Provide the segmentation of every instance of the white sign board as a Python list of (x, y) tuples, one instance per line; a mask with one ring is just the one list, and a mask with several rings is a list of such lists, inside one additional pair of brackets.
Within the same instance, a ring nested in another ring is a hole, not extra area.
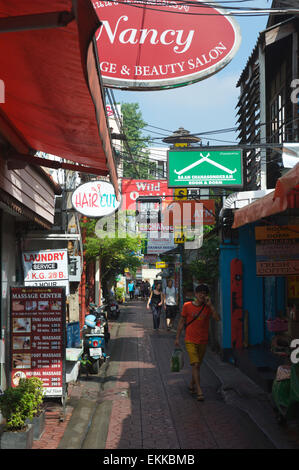
[(68, 261), (68, 254), (67, 249), (61, 249), (59, 250), (51, 250), (23, 252), (22, 254), (22, 258), (24, 273), (25, 286), (44, 287), (66, 287), (66, 295), (69, 295), (69, 284)]
[(117, 200), (113, 186), (109, 183), (101, 180), (93, 181), (81, 185), (75, 190), (72, 196), (72, 204), (75, 210), (88, 217), (101, 217), (110, 215), (116, 211), (120, 207), (121, 200)]
[(148, 238), (147, 247), (147, 254), (158, 254), (174, 249), (176, 246), (174, 242), (173, 233), (170, 233), (168, 239), (159, 238), (161, 239), (155, 239), (151, 237)]

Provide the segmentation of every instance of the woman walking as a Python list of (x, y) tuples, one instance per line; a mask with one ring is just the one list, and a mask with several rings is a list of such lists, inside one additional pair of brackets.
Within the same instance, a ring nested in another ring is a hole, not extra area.
[(153, 318), (153, 328), (156, 332), (159, 328), (160, 324), (160, 318), (163, 302), (164, 301), (162, 289), (162, 285), (159, 281), (154, 287), (151, 293), (147, 304), (147, 308), (152, 310)]

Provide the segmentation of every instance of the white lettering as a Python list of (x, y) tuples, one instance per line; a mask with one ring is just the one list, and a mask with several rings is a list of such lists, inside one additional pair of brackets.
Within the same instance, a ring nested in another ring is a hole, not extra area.
[(173, 30), (167, 30), (163, 32), (160, 37), (161, 43), (165, 45), (169, 45), (173, 43), (173, 40), (169, 41), (171, 42), (166, 42), (166, 36), (168, 33), (173, 36), (175, 35), (175, 31)]
[(163, 31), (160, 35), (156, 29), (140, 29), (138, 35), (138, 30), (134, 28), (131, 28), (120, 31), (120, 25), (122, 21), (128, 22), (129, 17), (124, 15), (119, 17), (113, 30), (108, 20), (102, 20), (102, 26), (96, 39), (98, 40), (105, 31), (111, 44), (114, 44), (117, 37), (122, 44), (144, 44), (148, 38), (151, 44), (156, 45), (160, 44), (168, 46), (175, 43), (176, 44), (173, 48), (173, 51), (178, 54), (181, 54), (187, 51), (191, 45), (195, 31), (191, 30), (186, 34), (186, 38), (183, 40), (184, 30), (170, 30), (170, 29)]
[[(139, 43), (142, 44), (144, 44), (145, 40), (147, 37), (149, 33), (153, 33), (151, 34), (151, 38), (150, 40), (151, 44), (158, 44), (159, 41), (157, 39), (158, 31), (153, 29), (150, 30), (144, 29), (139, 30), (142, 32)], [(137, 30), (136, 31), (137, 33)]]
[[(189, 49), (190, 45), (191, 45), (194, 34), (195, 31), (193, 30), (189, 31), (188, 35), (185, 41), (182, 41), (182, 36), (184, 32), (183, 30), (179, 30), (177, 31), (178, 33), (176, 43), (179, 45), (174, 47), (174, 50), (175, 52), (180, 54), (185, 52), (185, 51)], [(179, 52), (179, 48), (178, 46), (183, 46), (184, 45), (186, 46), (181, 50)]]

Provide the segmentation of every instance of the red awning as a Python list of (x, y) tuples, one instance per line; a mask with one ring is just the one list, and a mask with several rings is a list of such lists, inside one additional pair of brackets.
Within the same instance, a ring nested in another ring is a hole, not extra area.
[(275, 214), (283, 211), (289, 208), (299, 207), (299, 162), (297, 165), (280, 178), (278, 180), (274, 191), (246, 206), (234, 212), (234, 222), (232, 228), (237, 228), (247, 224)]
[[(12, 160), (28, 157), (30, 163), (35, 161), (31, 158), (36, 150), (51, 154), (87, 167), (89, 173), (109, 175), (118, 194), (117, 174), (113, 157), (106, 113), (93, 47), (93, 37), (100, 24), (90, 0), (52, 0), (48, 3), (44, 0), (0, 0), (0, 78), (5, 87), (5, 101), (0, 108), (0, 132), (9, 142), (17, 152), (9, 155)], [(77, 167), (77, 171), (86, 171), (85, 167)]]

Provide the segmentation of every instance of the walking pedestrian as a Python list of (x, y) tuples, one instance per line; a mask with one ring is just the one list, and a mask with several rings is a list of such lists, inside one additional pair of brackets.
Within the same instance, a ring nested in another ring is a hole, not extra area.
[(157, 331), (159, 330), (160, 322), (160, 317), (163, 304), (164, 300), (164, 298), (162, 290), (162, 286), (161, 282), (157, 282), (151, 292), (147, 305), (147, 308), (152, 310), (153, 318), (153, 328), (156, 332)]
[(134, 292), (134, 296), (136, 300), (138, 300), (140, 293), (139, 287), (136, 285)]
[(164, 302), (165, 306), (166, 314), (166, 322), (167, 330), (170, 331), (170, 330), (173, 326), (174, 320), (177, 312), (178, 298), (177, 289), (174, 287), (172, 279), (167, 280), (167, 286), (165, 290)]
[(200, 386), (200, 366), (203, 360), (208, 342), (209, 322), (211, 315), (216, 321), (220, 321), (220, 317), (211, 302), (209, 295), (209, 287), (205, 284), (201, 284), (195, 288), (195, 300), (193, 301), (184, 303), (177, 330), (175, 346), (179, 348), (180, 335), (185, 325), (185, 346), (190, 360), (190, 364), (192, 368), (192, 376), (189, 391), (197, 394), (197, 398), (200, 402), (205, 399)]
[(130, 296), (130, 300), (133, 300), (134, 296), (134, 288), (135, 290), (134, 282), (135, 281), (131, 280), (128, 286), (128, 292)]
[(144, 286), (145, 294), (145, 299), (147, 302), (150, 295), (150, 284), (148, 280), (146, 280), (145, 283), (145, 288)]
[(140, 294), (143, 300), (145, 299), (145, 282), (142, 280), (140, 288)]

